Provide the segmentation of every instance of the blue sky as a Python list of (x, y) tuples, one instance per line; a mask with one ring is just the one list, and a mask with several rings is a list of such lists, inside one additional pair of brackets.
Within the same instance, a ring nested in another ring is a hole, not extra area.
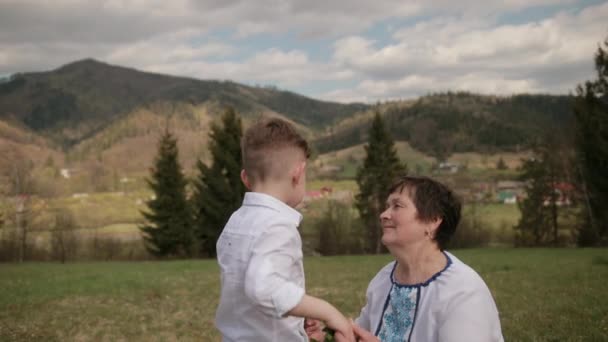
[(375, 0), (326, 1), (266, 0), (255, 1), (235, 0), (158, 0), (56, 1), (0, 0), (0, 76), (16, 72), (49, 70), (79, 59), (90, 58), (143, 70), (203, 79), (227, 79), (251, 85), (270, 85), (324, 100), (345, 102), (358, 101), (371, 102), (394, 99), (408, 99), (439, 91), (460, 90), (487, 94), (508, 95), (527, 92), (534, 93), (568, 94), (581, 82), (594, 76), (592, 58), (597, 47), (608, 35), (608, 1), (537, 0), (433, 1)]

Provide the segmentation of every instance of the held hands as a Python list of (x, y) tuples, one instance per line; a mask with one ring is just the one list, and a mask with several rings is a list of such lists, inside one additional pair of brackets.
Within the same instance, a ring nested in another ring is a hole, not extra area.
[(307, 335), (310, 340), (320, 341), (318, 342), (324, 341), (325, 337), (325, 333), (323, 330), (322, 326), (321, 321), (314, 319), (306, 318), (304, 322), (304, 327)]
[(350, 322), (343, 317), (342, 319), (338, 319), (327, 322), (328, 328), (323, 329), (321, 321), (313, 319), (305, 319), (304, 327), (308, 337), (311, 341), (326, 342), (356, 342), (355, 337)]
[[(327, 334), (323, 329), (321, 321), (314, 319), (310, 319), (306, 318), (304, 324), (305, 328), (308, 338), (312, 341), (324, 342), (329, 340)], [(351, 324), (354, 334), (354, 340), (350, 340), (344, 335), (338, 332), (337, 331), (335, 335), (335, 341), (347, 341), (370, 342), (381, 342), (378, 338), (368, 331), (362, 328), (353, 322), (351, 320)]]
[(360, 327), (356, 324), (353, 321), (352, 326), (353, 330), (358, 342), (381, 342), (378, 338), (368, 331)]
[(334, 339), (337, 342), (356, 342), (355, 336), (353, 331), (353, 327), (350, 320), (347, 320), (344, 316), (340, 315), (340, 317), (336, 317), (330, 321), (326, 322), (328, 327), (329, 327), (335, 330)]

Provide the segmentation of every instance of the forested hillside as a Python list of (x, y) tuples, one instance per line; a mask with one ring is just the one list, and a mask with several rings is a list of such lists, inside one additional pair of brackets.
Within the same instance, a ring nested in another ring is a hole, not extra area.
[[(573, 122), (573, 98), (569, 96), (529, 95), (519, 95), (508, 97), (485, 96), (466, 93), (445, 93), (423, 97), (413, 102), (391, 103), (380, 106), (389, 129), (395, 139), (408, 141), (412, 147), (441, 159), (452, 153), (474, 151), (480, 152), (513, 151), (527, 148), (544, 132), (561, 132), (567, 135)], [(315, 146), (320, 153), (336, 150), (365, 142), (371, 116), (367, 115), (354, 122), (352, 120), (345, 124), (339, 124), (332, 130), (315, 141)]]
[(283, 116), (305, 126), (321, 128), (369, 107), (363, 104), (343, 104), (320, 101), (270, 87), (251, 87), (229, 81), (201, 80), (143, 72), (87, 59), (69, 64), (49, 72), (27, 73), (13, 75), (8, 82), (0, 83), (0, 119), (25, 126), (35, 132), (48, 137), (65, 149), (69, 148), (96, 134), (111, 123), (138, 108), (157, 103), (188, 104), (196, 106), (204, 105), (211, 109), (211, 114), (220, 114), (228, 104), (247, 117), (265, 113)]
[(16, 74), (0, 83), (0, 138), (17, 145), (27, 144), (65, 154), (68, 163), (83, 162), (93, 159), (103, 162), (109, 168), (132, 172), (146, 170), (154, 152), (155, 141), (167, 125), (175, 131), (186, 165), (192, 165), (196, 159), (205, 157), (209, 124), (219, 116), (226, 106), (231, 106), (243, 117), (245, 125), (258, 115), (275, 115), (283, 117), (297, 125), (302, 133), (312, 141), (318, 155), (365, 143), (370, 120), (376, 109), (381, 113), (394, 139), (409, 142), (410, 147), (441, 160), (456, 152), (479, 152), (484, 153), (526, 150), (544, 131), (561, 132), (567, 139), (572, 119), (572, 96), (520, 95), (508, 97), (485, 96), (467, 93), (445, 93), (426, 96), (413, 100), (389, 102), (377, 105), (345, 104), (321, 101), (271, 87), (252, 87), (229, 81), (200, 80), (143, 72), (87, 59), (69, 64), (49, 72)]

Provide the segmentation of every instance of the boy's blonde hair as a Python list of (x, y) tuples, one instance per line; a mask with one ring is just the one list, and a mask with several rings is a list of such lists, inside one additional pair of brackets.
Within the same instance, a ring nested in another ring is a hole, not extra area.
[(293, 150), (300, 150), (306, 159), (310, 156), (310, 152), (308, 144), (304, 138), (298, 134), (293, 126), (286, 121), (278, 118), (263, 118), (248, 128), (242, 138), (241, 145), (243, 167), (252, 183), (258, 182), (262, 182), (270, 178), (278, 178), (288, 173), (290, 164), (295, 157), (301, 158)]

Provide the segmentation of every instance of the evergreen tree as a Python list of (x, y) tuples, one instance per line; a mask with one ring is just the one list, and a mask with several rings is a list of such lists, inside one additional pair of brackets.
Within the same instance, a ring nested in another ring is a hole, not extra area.
[(154, 194), (153, 198), (146, 203), (149, 210), (142, 212), (147, 222), (139, 227), (143, 233), (148, 251), (157, 256), (168, 256), (187, 257), (192, 255), (194, 244), (194, 238), (191, 213), (186, 198), (186, 183), (178, 158), (177, 140), (167, 129), (160, 139), (154, 166), (151, 171), (151, 178), (146, 180)]
[(522, 166), (522, 180), (527, 182), (525, 189), (527, 197), (518, 203), (521, 213), (521, 217), (515, 229), (516, 233), (515, 238), (515, 242), (517, 246), (539, 246), (548, 244), (551, 231), (549, 223), (549, 212), (548, 208), (545, 204), (547, 197), (551, 192), (551, 186), (546, 181), (546, 173), (542, 160), (533, 158), (525, 161)]
[(595, 64), (597, 72), (597, 79), (586, 83), (577, 87), (577, 97), (575, 107), (575, 115), (577, 123), (577, 166), (579, 175), (581, 179), (581, 188), (583, 196), (583, 202), (586, 207), (583, 211), (583, 222), (580, 228), (578, 238), (578, 244), (582, 246), (589, 246), (601, 244), (608, 244), (608, 112), (608, 37), (604, 42), (604, 49), (600, 46), (595, 55)]
[(245, 189), (240, 177), (242, 159), (241, 155), (240, 142), (242, 135), (242, 121), (232, 108), (228, 108), (222, 116), (222, 125), (212, 124), (209, 143), (212, 160), (210, 168), (199, 160), (197, 164), (198, 174), (194, 182), (194, 189), (193, 204), (195, 215), (195, 227), (197, 236), (200, 242), (199, 253), (214, 257), (216, 253), (216, 242), (230, 216), (241, 204)]
[(507, 170), (508, 168), (508, 167), (502, 157), (501, 156), (497, 162), (496, 167), (497, 170)]
[(516, 228), (516, 244), (522, 246), (558, 245), (559, 241), (559, 214), (557, 184), (568, 180), (568, 175), (566, 171), (570, 168), (569, 161), (565, 148), (558, 143), (554, 137), (547, 136), (544, 141), (534, 148), (535, 154), (534, 158), (525, 160), (522, 165), (520, 179), (526, 183), (526, 198), (519, 202), (519, 208), (521, 212), (521, 217)]
[(380, 115), (377, 111), (369, 131), (368, 143), (365, 147), (366, 155), (363, 166), (358, 170), (356, 178), (360, 191), (356, 198), (356, 206), (368, 232), (367, 236), (366, 253), (378, 253), (382, 252), (381, 237), (381, 229), (379, 216), (383, 210), (388, 195), (388, 189), (396, 177), (407, 172), (407, 166), (401, 163), (397, 155), (393, 140), (386, 128)]

